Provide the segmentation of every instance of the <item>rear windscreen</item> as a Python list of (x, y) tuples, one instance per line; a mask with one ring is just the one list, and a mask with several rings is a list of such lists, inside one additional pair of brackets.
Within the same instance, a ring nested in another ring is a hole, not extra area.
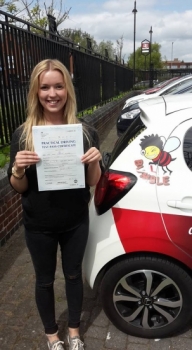
[(112, 152), (108, 161), (107, 168), (111, 167), (110, 166), (125, 148), (139, 135), (142, 131), (146, 129), (146, 127), (143, 123), (140, 118), (140, 116), (138, 116), (129, 127), (125, 132), (117, 141)]

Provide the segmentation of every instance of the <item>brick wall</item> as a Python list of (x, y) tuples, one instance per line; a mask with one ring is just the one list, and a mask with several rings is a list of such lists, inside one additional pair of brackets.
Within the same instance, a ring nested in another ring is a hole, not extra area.
[[(0, 247), (9, 239), (22, 223), (22, 217), (21, 196), (14, 191), (11, 187), (8, 181), (7, 176), (7, 167), (0, 171)], [(101, 143), (104, 139), (106, 134), (110, 128), (110, 122), (117, 118), (119, 114), (126, 99), (132, 95), (129, 95), (117, 101), (113, 101), (109, 103), (104, 106), (99, 108), (91, 115), (84, 116), (83, 119), (88, 122), (92, 124), (98, 131)]]
[(110, 124), (113, 120), (117, 118), (120, 112), (121, 111), (125, 101), (128, 97), (127, 96), (119, 100), (110, 102), (104, 106), (103, 106), (99, 108), (91, 115), (87, 115), (82, 118), (83, 119), (94, 126), (97, 130), (99, 135), (100, 141), (101, 144), (105, 138), (106, 134), (110, 128)]
[(12, 235), (18, 228), (21, 225), (22, 221), (22, 215), (21, 196), (14, 191), (11, 187), (7, 179), (6, 168), (3, 175), (1, 172), (0, 185), (0, 246), (2, 246)]

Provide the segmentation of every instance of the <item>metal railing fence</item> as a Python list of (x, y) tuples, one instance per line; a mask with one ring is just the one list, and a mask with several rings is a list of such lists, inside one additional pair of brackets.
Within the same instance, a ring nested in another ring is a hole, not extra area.
[(95, 53), (89, 48), (84, 48), (79, 46), (55, 33), (44, 30), (32, 24), (4, 12), (0, 10), (0, 76), (1, 80), (0, 85), (0, 147), (10, 143), (11, 136), (14, 130), (25, 121), (26, 115), (26, 100), (30, 75), (33, 68), (40, 60), (47, 58), (56, 58), (66, 65), (69, 71), (73, 80), (77, 98), (78, 112), (101, 104), (117, 95), (121, 92), (126, 92), (132, 88), (133, 80), (133, 71), (128, 68)]
[(183, 68), (181, 69), (153, 69), (152, 72), (149, 70), (136, 70), (135, 77), (136, 75), (136, 83), (134, 87), (144, 87), (148, 88), (150, 83), (150, 78), (151, 78), (153, 82), (157, 83), (163, 81), (168, 80), (174, 77), (181, 77), (190, 74), (192, 74), (192, 68)]

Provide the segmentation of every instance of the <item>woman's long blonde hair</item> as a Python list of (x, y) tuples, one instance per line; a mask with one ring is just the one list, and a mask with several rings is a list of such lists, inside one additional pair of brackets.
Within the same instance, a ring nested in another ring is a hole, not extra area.
[(57, 70), (63, 75), (64, 81), (66, 85), (67, 95), (67, 99), (66, 103), (64, 107), (63, 118), (63, 122), (70, 124), (75, 124), (79, 123), (79, 122), (76, 116), (77, 110), (76, 100), (75, 93), (71, 77), (67, 69), (61, 62), (56, 59), (45, 59), (37, 64), (34, 68), (32, 72), (30, 82), (28, 95), (27, 100), (27, 118), (23, 126), (24, 126), (20, 141), (24, 149), (32, 151), (34, 149), (33, 145), (32, 130), (32, 126), (43, 125), (45, 124), (43, 113), (43, 108), (39, 101), (38, 95), (39, 83), (39, 77), (42, 72), (52, 70)]

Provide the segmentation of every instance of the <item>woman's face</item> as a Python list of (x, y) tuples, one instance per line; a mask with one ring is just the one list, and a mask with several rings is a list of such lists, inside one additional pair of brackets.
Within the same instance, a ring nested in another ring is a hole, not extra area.
[(48, 70), (50, 71), (45, 71), (40, 74), (39, 79), (39, 85), (38, 94), (39, 100), (44, 109), (45, 116), (46, 115), (47, 115), (51, 116), (52, 114), (58, 117), (63, 116), (63, 110), (67, 100), (67, 92), (64, 79), (63, 76), (60, 71), (56, 70)]

